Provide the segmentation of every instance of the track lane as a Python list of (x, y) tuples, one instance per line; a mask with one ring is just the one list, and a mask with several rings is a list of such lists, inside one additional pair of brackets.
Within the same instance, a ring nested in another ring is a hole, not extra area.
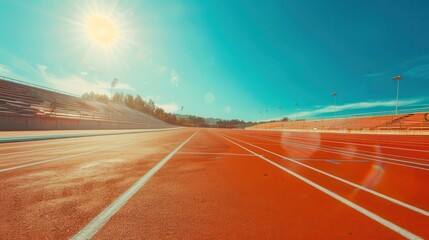
[(417, 135), (395, 134), (378, 134), (364, 133), (360, 134), (352, 133), (340, 133), (318, 132), (307, 131), (307, 132), (282, 131), (260, 130), (245, 130), (250, 133), (254, 133), (258, 135), (283, 135), (285, 134), (289, 137), (302, 137), (306, 138), (323, 136), (323, 139), (336, 141), (336, 140), (340, 139), (345, 142), (354, 143), (360, 143), (378, 145), (385, 145), (390, 146), (390, 144), (401, 147), (402, 146), (409, 146), (413, 147), (418, 146), (429, 146), (429, 144), (427, 141), (428, 135)]
[[(104, 239), (108, 238), (121, 239), (128, 238), (132, 239), (143, 238), (149, 239), (170, 238), (184, 239), (189, 238), (244, 239), (242, 238), (255, 239), (267, 238), (276, 239), (292, 239), (339, 238), (350, 238), (363, 239), (374, 238), (401, 239), (400, 235), (326, 195), (318, 190), (259, 159), (258, 155), (250, 156), (243, 156), (247, 151), (211, 133), (212, 130), (203, 130), (182, 149), (183, 153), (175, 156), (119, 212), (100, 230), (94, 239)], [(199, 152), (223, 153), (221, 154), (207, 154), (204, 158), (196, 154), (186, 154), (186, 152)], [(339, 221), (338, 216), (348, 216)]]
[[(408, 239), (421, 239), (421, 237), (398, 225), (388, 220), (382, 216), (377, 214), (358, 204), (352, 201), (341, 196), (341, 194), (336, 191), (332, 191), (317, 183), (311, 180), (301, 173), (299, 174), (292, 170), (279, 164), (272, 160), (267, 157), (260, 155), (246, 147), (226, 137), (222, 136), (224, 138), (234, 144), (257, 156), (263, 160), (276, 167), (306, 183), (311, 186), (324, 193), (343, 204), (344, 204), (371, 219), (391, 230), (396, 232)], [(246, 144), (246, 142), (242, 141), (241, 142)], [(253, 145), (247, 144), (251, 146)], [(320, 182), (320, 180), (317, 181)]]
[[(349, 185), (348, 187), (331, 178), (330, 180), (326, 175), (322, 175), (303, 167), (299, 164), (284, 160), (277, 155), (272, 155), (275, 162), (293, 171), (298, 172), (324, 186), (360, 205), (380, 215), (392, 220), (393, 222), (398, 223), (402, 226), (407, 226), (407, 229), (412, 229), (424, 236), (429, 236), (429, 233), (426, 227), (429, 223), (426, 210), (423, 215), (413, 211), (407, 210), (391, 202), (386, 203), (386, 199), (381, 199), (367, 192), (355, 191), (359, 189), (354, 188)], [(399, 191), (400, 200), (404, 200), (404, 196), (408, 204), (415, 205), (428, 209), (428, 197), (424, 190), (424, 181), (419, 182), (420, 189), (416, 189), (415, 186), (410, 185), (407, 189), (398, 189), (395, 185), (387, 187), (382, 185), (383, 188), (376, 190), (389, 196), (396, 197), (396, 194), (391, 194)], [(255, 144), (274, 153), (280, 153), (280, 155), (288, 155), (280, 145), (265, 145), (260, 142)], [(250, 143), (255, 139), (251, 137), (245, 137), (237, 132), (225, 134), (226, 135)], [(383, 179), (387, 182), (396, 178), (398, 173), (404, 174), (402, 169), (396, 169), (396, 173), (390, 169), (386, 169), (386, 174), (388, 171), (393, 178)], [(267, 152), (247, 144), (252, 151), (254, 151), (259, 154), (267, 154)], [(351, 171), (347, 174), (358, 177), (362, 175), (359, 172)], [(420, 174), (415, 179), (423, 180), (427, 178), (427, 174)], [(413, 193), (418, 192), (419, 196), (416, 196), (407, 191), (411, 187)], [(416, 171), (411, 171), (407, 173), (413, 175)], [(330, 171), (327, 172), (336, 176), (337, 174)], [(350, 181), (350, 177), (346, 175), (345, 179)], [(330, 168), (335, 164), (325, 163), (331, 165)], [(413, 222), (408, 221), (413, 218)]]
[[(280, 134), (275, 132), (270, 134), (261, 134), (260, 137), (265, 137), (291, 144), (301, 144), (310, 146), (331, 148), (332, 149), (348, 149), (358, 153), (371, 153), (376, 156), (397, 158), (401, 160), (417, 160), (417, 162), (425, 163), (429, 163), (429, 145), (425, 146), (410, 146), (406, 148), (401, 145), (397, 145), (397, 147), (389, 147), (387, 143), (375, 144), (358, 144), (341, 140), (342, 134), (337, 134), (337, 140), (333, 141), (326, 139), (323, 134), (317, 133), (308, 133), (307, 137), (300, 137), (298, 138), (293, 136), (289, 133), (282, 133)], [(409, 155), (413, 155), (410, 159)]]
[(198, 132), (195, 132), (188, 138), (170, 153), (165, 157), (146, 173), (140, 178), (128, 189), (106, 208), (99, 214), (89, 223), (75, 235), (70, 239), (74, 240), (89, 239), (93, 237), (110, 219), (112, 217), (149, 181), (151, 177), (157, 173), (179, 150), (191, 140)]
[[(235, 137), (241, 139), (245, 138), (249, 142), (257, 145), (292, 159), (306, 159), (305, 164), (321, 167), (325, 171), (331, 174), (341, 177), (354, 183), (359, 184), (380, 192), (388, 196), (392, 196), (405, 202), (411, 201), (415, 205), (427, 210), (429, 209), (428, 198), (427, 192), (424, 189), (424, 183), (429, 181), (429, 174), (421, 169), (408, 168), (404, 168), (400, 166), (388, 164), (384, 161), (373, 160), (366, 158), (356, 158), (346, 154), (336, 152), (326, 151), (320, 148), (303, 149), (299, 146), (287, 145), (267, 139), (265, 141), (261, 138), (256, 136), (246, 136), (243, 133), (235, 132)], [(310, 161), (313, 159), (326, 159), (326, 161)], [(329, 160), (334, 160), (341, 165), (332, 164)], [(371, 160), (367, 162), (359, 161), (361, 160)], [(346, 163), (341, 161), (346, 159)], [(353, 162), (354, 159), (359, 162)]]
[[(278, 143), (282, 135), (267, 133), (255, 134), (261, 131), (223, 130), (204, 130), (180, 151), (120, 210), (107, 223), (94, 239), (117, 238), (206, 238), (249, 238), (253, 239), (270, 238), (316, 239), (322, 236), (327, 238), (386, 239), (401, 239), (401, 236), (346, 206), (296, 180), (261, 160), (259, 156), (267, 157), (282, 166), (287, 167), (359, 205), (364, 207), (422, 237), (429, 237), (426, 227), (429, 223), (426, 216), (406, 210), (402, 207), (365, 192), (320, 176), (261, 150), (248, 147), (258, 155), (252, 154), (215, 135), (219, 133), (231, 137), (243, 139), (253, 144), (283, 155), (296, 159), (300, 162), (364, 186), (427, 211), (429, 201), (424, 185), (429, 180), (427, 174), (415, 169), (411, 170), (377, 161), (367, 161), (363, 156), (349, 156), (334, 151), (324, 152), (316, 148), (308, 148)], [(105, 144), (135, 142), (129, 146), (124, 146), (82, 156), (72, 157), (68, 160), (53, 162), (14, 171), (0, 173), (2, 196), (0, 200), (0, 233), (6, 238), (53, 239), (65, 239), (73, 236), (115, 199), (189, 136), (196, 129), (183, 129), (163, 134), (155, 133), (149, 135), (116, 137), (110, 142), (104, 137), (82, 142), (85, 147), (100, 147)], [(56, 140), (51, 143), (36, 145), (47, 149), (47, 155), (31, 155), (27, 150), (32, 143), (9, 145), (8, 153), (13, 150), (26, 161), (60, 155), (66, 156), (75, 152), (72, 146), (65, 146), (69, 141)], [(338, 147), (352, 151), (371, 151), (371, 147), (331, 142), (322, 144), (324, 149)], [(409, 156), (404, 152), (400, 153), (405, 160), (414, 160), (416, 151), (409, 151)], [(412, 141), (421, 147), (427, 144), (420, 138)], [(311, 145), (316, 141), (294, 140), (300, 144)], [(82, 145), (79, 141), (72, 141), (76, 148)], [(376, 138), (381, 146), (384, 138)], [(405, 146), (393, 140), (398, 147)], [(383, 151), (378, 157), (387, 157)], [(380, 177), (380, 168), (384, 171)], [(374, 176), (380, 178), (374, 182)]]
[[(89, 130), (79, 130), (57, 131), (45, 131), (23, 132), (0, 132), (0, 135), (13, 136), (39, 136), (41, 137), (54, 135), (75, 136), (79, 137), (73, 137), (53, 139), (48, 139), (35, 141), (27, 140), (29, 141), (16, 142), (0, 143), (0, 156), (6, 155), (9, 153), (15, 153), (21, 151), (25, 151), (26, 153), (30, 149), (49, 146), (53, 147), (58, 146), (62, 146), (65, 144), (71, 144), (88, 141), (92, 141), (95, 139), (100, 139), (100, 137), (114, 137), (123, 135), (134, 134), (139, 134), (152, 132), (156, 132), (158, 131), (153, 129), (144, 131), (140, 130), (132, 130), (128, 131), (120, 130), (97, 130), (93, 131)], [(165, 131), (170, 132), (180, 131), (182, 128), (174, 128), (170, 129), (161, 129), (157, 132), (161, 132)]]
[(135, 141), (134, 142), (133, 138), (127, 139), (120, 139), (116, 138), (114, 139), (100, 139), (92, 140), (83, 144), (83, 148), (81, 144), (68, 145), (63, 147), (58, 147), (46, 149), (42, 149), (35, 152), (43, 152), (43, 154), (22, 153), (18, 153), (8, 158), (0, 159), (0, 173), (7, 171), (18, 169), (51, 162), (70, 159), (79, 156), (97, 153), (118, 147), (122, 147), (135, 144), (139, 143)]
[(271, 138), (263, 137), (256, 137), (261, 139), (288, 146), (309, 149), (313, 149), (319, 152), (332, 153), (339, 153), (340, 155), (360, 158), (372, 161), (374, 159), (379, 162), (384, 162), (390, 164), (418, 169), (425, 170), (429, 170), (429, 160), (420, 158), (395, 155), (389, 154), (387, 155), (380, 152), (377, 148), (373, 148), (372, 151), (359, 149), (352, 146), (345, 145), (341, 146), (320, 144), (316, 145), (300, 143), (289, 141), (280, 140)]
[(102, 152), (72, 158), (66, 161), (57, 161), (15, 171), (0, 173), (0, 184), (2, 188), (2, 198), (0, 198), (0, 232), (5, 239), (65, 239), (72, 236), (122, 192), (134, 183), (142, 174), (146, 172), (169, 153), (186, 137), (196, 130), (186, 129), (173, 133), (146, 133), (133, 136), (129, 135), (122, 139), (136, 143), (133, 145), (108, 149)]
[[(403, 155), (413, 155), (423, 153), (423, 157), (428, 151), (429, 144), (427, 141), (428, 136), (398, 135), (389, 135), (363, 134), (355, 134), (353, 138), (348, 137), (353, 134), (339, 133), (299, 132), (301, 133), (282, 131), (254, 131), (248, 130), (249, 132), (262, 137), (274, 137), (274, 138), (287, 140), (295, 142), (316, 145), (322, 143), (326, 145), (333, 144), (334, 146), (338, 145), (343, 146), (351, 146), (355, 148), (361, 147), (376, 148), (381, 152), (389, 153), (390, 149), (399, 154), (403, 153)], [(409, 139), (416, 139), (410, 143)], [(392, 139), (399, 139), (397, 141)]]
[[(47, 140), (50, 144), (39, 147), (35, 150), (9, 149), (7, 153), (0, 154), (0, 174), (3, 172), (51, 162), (55, 161), (64, 160), (75, 157), (107, 150), (112, 147), (121, 146), (132, 145), (135, 138), (134, 134), (142, 136), (138, 134), (147, 134), (151, 132), (144, 132), (140, 133), (133, 133), (133, 135), (128, 136), (128, 134), (122, 135), (105, 135), (97, 137), (87, 137), (68, 139), (64, 139), (58, 143), (52, 140)], [(167, 134), (175, 134), (171, 132)], [(22, 145), (27, 146), (27, 143)]]
[[(299, 151), (304, 153), (307, 152), (319, 154), (323, 154), (336, 153), (341, 156), (356, 158), (363, 160), (367, 160), (372, 161), (381, 162), (394, 165), (429, 171), (429, 163), (427, 159), (424, 159), (413, 157), (393, 155), (395, 157), (386, 156), (380, 152), (378, 148), (374, 148), (371, 153), (371, 151), (363, 151), (356, 148), (356, 147), (344, 145), (339, 147), (335, 146), (327, 146), (322, 141), (318, 144), (315, 145), (299, 143), (282, 139), (277, 139), (270, 137), (264, 137), (254, 136), (255, 139), (259, 139), (263, 141), (269, 141), (274, 143), (272, 145), (280, 144), (284, 146), (291, 146), (292, 148), (296, 147), (304, 149), (307, 149), (303, 151), (299, 149)], [(246, 136), (245, 134), (241, 134), (242, 136)]]

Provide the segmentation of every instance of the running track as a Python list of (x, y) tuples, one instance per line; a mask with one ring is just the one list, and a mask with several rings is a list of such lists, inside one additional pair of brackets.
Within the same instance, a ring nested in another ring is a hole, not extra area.
[(0, 144), (0, 239), (239, 239), (429, 239), (429, 136), (408, 136), (314, 133), (302, 133), (184, 128), (167, 131), (48, 140)]

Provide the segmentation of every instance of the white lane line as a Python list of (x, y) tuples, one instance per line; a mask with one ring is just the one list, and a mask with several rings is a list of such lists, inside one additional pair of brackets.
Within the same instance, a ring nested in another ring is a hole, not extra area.
[[(37, 162), (44, 161), (44, 160), (31, 158), (21, 158), (27, 156), (20, 156), (20, 159), (5, 159), (5, 161), (1, 160), (0, 161), (0, 165), (1, 167), (17, 165), (21, 166), (27, 163), (32, 162)], [(60, 154), (64, 155), (65, 154), (74, 153), (76, 154), (81, 153), (84, 151), (91, 150), (97, 148), (97, 146), (92, 146), (94, 147), (90, 147), (81, 149), (74, 149), (66, 151), (61, 151)], [(50, 152), (49, 154), (51, 155), (57, 155), (58, 153), (59, 152)], [(48, 157), (46, 160), (48, 160), (52, 159), (52, 156), (50, 156), (50, 158), (48, 154)], [(33, 155), (28, 155), (31, 156)]]
[(364, 160), (346, 159), (330, 159), (312, 158), (293, 158), (293, 160), (300, 161), (333, 161), (341, 163), (345, 162), (358, 163), (366, 163), (370, 161), (368, 160)]
[(31, 156), (34, 156), (34, 153), (45, 152), (49, 152), (49, 150), (61, 150), (69, 148), (72, 148), (80, 146), (86, 146), (90, 143), (81, 143), (77, 144), (61, 146), (46, 148), (35, 150), (28, 150), (10, 153), (8, 153), (0, 154), (1, 159), (0, 160), (0, 161), (4, 161), (9, 159), (11, 159), (7, 157), (22, 157), (27, 155), (27, 153), (30, 153)]
[(333, 160), (326, 160), (326, 162), (328, 162), (338, 165), (341, 163)]
[(177, 154), (194, 155), (214, 155), (231, 156), (256, 156), (253, 154), (246, 154), (230, 153), (220, 153), (204, 152), (180, 152)]
[[(384, 140), (382, 140), (374, 142), (367, 138), (365, 139), (351, 139), (341, 138), (345, 141), (341, 141), (338, 143), (349, 144), (364, 144), (364, 143), (369, 146), (377, 147), (381, 144), (400, 144), (398, 145), (403, 146), (408, 147), (406, 148), (404, 149), (417, 149), (414, 147), (425, 147), (429, 146), (429, 144), (427, 144), (423, 142), (414, 142), (414, 143), (403, 141), (395, 142)], [(291, 136), (289, 135), (285, 138), (291, 139), (293, 138), (299, 140), (297, 139), (313, 141), (318, 141), (318, 138), (315, 138), (311, 136)], [(265, 135), (261, 135), (261, 136), (273, 138), (278, 138), (283, 136), (281, 135), (269, 135), (263, 134)], [(383, 145), (383, 148), (394, 148), (396, 147)], [(334, 139), (332, 138), (327, 138), (326, 142), (327, 141), (334, 141)], [(407, 148), (411, 146), (413, 148)], [(405, 143), (410, 143), (408, 144)]]
[(240, 147), (253, 154), (258, 155), (258, 157), (293, 176), (308, 184), (326, 194), (359, 212), (379, 223), (388, 228), (400, 234), (408, 239), (422, 239), (422, 238), (395, 224), (360, 206), (352, 202), (329, 190), (294, 172), (286, 168), (263, 156), (259, 156), (258, 154), (235, 142), (225, 137), (219, 136), (226, 140)]
[[(379, 156), (366, 154), (357, 152), (350, 152), (342, 149), (338, 150), (334, 148), (324, 147), (317, 147), (309, 145), (294, 143), (280, 143), (282, 144), (291, 145), (309, 149), (313, 149), (330, 153), (341, 154), (339, 155), (350, 156), (355, 157), (356, 156), (372, 161), (388, 163), (389, 164), (402, 166), (428, 171), (429, 169), (424, 167), (429, 167), (429, 164), (417, 162), (415, 162), (408, 160), (401, 160), (388, 157)], [(417, 166), (412, 166), (414, 165), (419, 165)]]
[[(324, 140), (323, 141), (325, 142), (338, 143), (350, 145), (363, 146), (376, 147), (388, 149), (401, 150), (406, 151), (425, 152), (429, 152), (429, 150), (415, 149), (406, 148), (398, 147), (385, 146), (381, 145), (366, 144), (349, 142), (342, 141)], [(294, 137), (292, 136), (287, 138), (299, 139), (309, 141), (320, 141), (317, 139), (307, 138), (299, 137)]]
[[(356, 157), (357, 156), (363, 158), (364, 156), (366, 160), (388, 163), (388, 164), (402, 166), (410, 168), (418, 169), (422, 170), (429, 171), (429, 168), (423, 168), (425, 167), (429, 167), (429, 164), (419, 163), (411, 161), (400, 160), (387, 157), (371, 155), (366, 154), (357, 152), (349, 152), (345, 150), (339, 150), (335, 148), (321, 147), (317, 147), (313, 145), (299, 143), (293, 142), (289, 142), (279, 141), (268, 138), (259, 138), (257, 139), (262, 139), (266, 141), (269, 141), (278, 143), (286, 145), (290, 145), (308, 149), (313, 149), (330, 153), (340, 154), (340, 155)], [(424, 167), (422, 167), (412, 166), (415, 165), (419, 165)], [(396, 162), (401, 162), (404, 164), (398, 163)], [(408, 164), (413, 164), (411, 165), (406, 165)], [(376, 160), (372, 159), (375, 158)]]
[[(93, 153), (111, 149), (113, 148), (131, 145), (136, 143), (139, 141), (135, 142), (117, 145), (117, 143), (111, 144), (112, 146), (113, 147), (108, 147), (92, 151), (81, 153), (76, 154), (62, 157), (52, 159), (48, 159), (27, 164), (22, 164), (17, 166), (6, 168), (0, 169), (0, 173), (19, 169), (33, 166), (46, 163), (62, 160), (74, 157)], [(19, 161), (19, 163), (23, 163), (28, 162), (33, 160), (29, 159), (31, 160), (26, 159), (28, 160)], [(83, 149), (84, 150), (88, 150), (93, 149), (98, 147), (96, 146), (92, 147), (91, 147)], [(100, 143), (106, 144), (105, 143), (114, 143), (110, 141), (104, 141)], [(156, 138), (151, 138), (154, 139), (158, 139), (163, 137), (154, 137)], [(10, 165), (10, 162), (5, 163)], [(71, 151), (66, 151), (69, 152)]]
[(304, 164), (303, 163), (276, 153), (271, 151), (255, 145), (241, 140), (236, 138), (230, 137), (228, 138), (230, 138), (244, 143), (248, 145), (269, 153), (282, 158), (289, 161), (297, 164), (327, 176), (339, 181), (347, 184), (354, 187), (367, 192), (384, 199), (401, 206), (426, 216), (429, 216), (429, 212), (411, 205), (398, 200), (380, 193), (349, 181), (331, 174), (318, 169), (308, 165)]
[(91, 239), (110, 219), (114, 214), (118, 211), (128, 202), (130, 198), (134, 196), (140, 188), (144, 186), (152, 176), (156, 174), (179, 150), (195, 136), (199, 132), (197, 131), (175, 149), (150, 170), (136, 182), (126, 191), (113, 202), (98, 215), (89, 223), (74, 236), (70, 239), (75, 240), (84, 240)]
[[(419, 158), (401, 155), (391, 154), (383, 152), (382, 152), (377, 153), (383, 156), (381, 157), (395, 157), (403, 159), (415, 160), (420, 161), (429, 161), (428, 159)], [(316, 145), (309, 143), (305, 143), (298, 141), (286, 141), (288, 142), (297, 144), (301, 144), (309, 146), (316, 146)], [(372, 151), (364, 150), (360, 150), (356, 151), (363, 154), (368, 153), (370, 154), (373, 153)], [(347, 149), (344, 147), (333, 147), (333, 146), (329, 148), (331, 149), (338, 150)], [(269, 139), (277, 141), (279, 139), (275, 138), (267, 137), (263, 139)], [(285, 142), (284, 140), (280, 140), (280, 143)], [(377, 147), (375, 144), (374, 147)], [(324, 142), (326, 141), (324, 140), (323, 140)], [(382, 148), (381, 145), (380, 148)]]
[[(3, 150), (17, 148), (22, 148), (38, 146), (42, 146), (56, 144), (63, 141), (67, 142), (70, 141), (82, 141), (82, 137), (86, 140), (92, 140), (95, 138), (102, 136), (110, 136), (130, 134), (135, 134), (153, 132), (159, 132), (173, 130), (178, 130), (184, 127), (178, 127), (177, 128), (173, 128), (151, 129), (141, 129), (138, 131), (119, 132), (113, 133), (102, 133), (100, 134), (94, 133), (95, 135), (75, 135), (75, 137), (62, 138), (33, 141), (14, 142), (6, 143), (0, 143), (0, 150)], [(32, 137), (31, 135), (27, 137)], [(48, 136), (50, 135), (45, 135)], [(25, 137), (27, 136), (22, 136)]]
[[(385, 139), (380, 139), (376, 140), (372, 139), (370, 139), (376, 135), (366, 135), (372, 137), (370, 138), (347, 138), (344, 140), (351, 141), (364, 142), (368, 142), (374, 144), (378, 144), (382, 143), (383, 144), (387, 143), (392, 144), (401, 144), (415, 146), (425, 146), (429, 145), (428, 143), (421, 141), (393, 141), (391, 140), (389, 141)], [(410, 136), (408, 135), (399, 135), (397, 136), (405, 137)], [(426, 135), (417, 135), (423, 137)], [(412, 136), (414, 136), (415, 135), (410, 135)], [(384, 135), (387, 136), (389, 135)], [(332, 139), (334, 138), (329, 138)]]
[[(374, 141), (373, 137), (382, 136), (389, 136), (395, 135), (403, 137), (407, 137), (412, 136), (410, 137), (418, 136), (424, 137), (427, 135), (409, 135), (393, 134), (389, 135), (371, 134), (358, 134), (362, 136), (367, 136), (371, 138), (344, 138), (345, 135), (353, 135), (353, 133), (335, 133), (333, 134), (340, 135), (341, 135), (342, 139), (348, 141), (367, 142), (375, 144), (383, 143), (402, 144), (416, 146), (425, 146), (429, 145), (425, 142), (421, 141), (389, 141), (385, 139), (375, 139)], [(299, 132), (304, 134), (297, 135), (299, 136), (305, 136), (306, 139), (308, 135), (308, 133), (315, 134), (320, 134), (329, 135), (332, 133), (326, 132), (310, 132), (306, 131), (308, 132)], [(291, 132), (285, 131), (283, 132), (279, 132), (280, 134), (287, 133), (297, 133), (295, 132)], [(267, 131), (265, 132), (270, 134), (271, 135), (268, 136), (273, 136), (269, 133), (278, 132), (276, 131)], [(329, 139), (333, 139), (331, 135)], [(297, 136), (293, 136), (291, 137), (295, 137)]]
[(41, 141), (57, 139), (72, 138), (88, 137), (99, 136), (111, 136), (115, 135), (134, 134), (150, 132), (155, 132), (164, 131), (175, 130), (183, 128), (184, 127), (179, 127), (175, 128), (171, 128), (153, 129), (146, 129), (137, 131), (127, 132), (105, 133), (101, 133), (77, 134), (73, 134), (69, 135), (65, 134), (55, 135), (42, 135), (14, 137), (12, 137), (0, 138), (0, 142), (1, 144), (8, 143), (25, 142), (32, 141)]
[(37, 142), (20, 142), (12, 143), (16, 145), (12, 146), (4, 147), (3, 145), (8, 143), (3, 143), (0, 147), (1, 147), (0, 150), (4, 150), (11, 149), (20, 148), (37, 147), (49, 145), (61, 144), (62, 143), (67, 143), (70, 141), (82, 141), (82, 139), (70, 138), (66, 138), (68, 139), (61, 139), (45, 140), (50, 142), (39, 141)]
[[(0, 168), (0, 173), (6, 172), (9, 171), (16, 170), (20, 169), (34, 166), (46, 163), (53, 162), (66, 159), (75, 157), (89, 154), (102, 151), (109, 149), (135, 144), (137, 142), (132, 142), (134, 143), (129, 143), (125, 144), (112, 146), (104, 148), (94, 150), (82, 153), (71, 155), (66, 156), (52, 159), (49, 159), (45, 160), (17, 166), (1, 169)], [(89, 149), (98, 148), (96, 147), (90, 147), (92, 148), (87, 148)]]

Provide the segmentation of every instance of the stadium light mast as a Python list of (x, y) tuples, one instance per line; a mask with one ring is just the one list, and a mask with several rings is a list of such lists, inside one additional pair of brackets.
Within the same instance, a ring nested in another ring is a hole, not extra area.
[(397, 81), (397, 91), (396, 106), (396, 116), (398, 113), (398, 107), (399, 91), (399, 84), (400, 80), (403, 80), (403, 77), (399, 75), (394, 77), (393, 76), (392, 80)]
[(119, 80), (115, 78), (115, 80), (114, 78), (111, 84), (111, 94), (110, 99), (113, 100), (112, 95), (113, 88), (117, 85), (118, 81)]
[(334, 119), (336, 115), (336, 104), (337, 96), (337, 92), (333, 92), (332, 95), (333, 97), (334, 95)]

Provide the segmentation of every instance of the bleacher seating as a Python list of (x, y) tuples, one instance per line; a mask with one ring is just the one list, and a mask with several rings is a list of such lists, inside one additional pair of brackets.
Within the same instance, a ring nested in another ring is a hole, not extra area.
[(118, 121), (140, 123), (144, 123), (165, 125), (165, 123), (151, 116), (129, 108), (121, 104), (111, 103), (106, 104), (99, 102), (81, 99), (81, 98), (57, 92), (0, 79), (0, 115), (37, 117), (46, 117), (65, 118), (95, 120)]
[(371, 116), (359, 117), (341, 118), (327, 119), (307, 120), (303, 120), (280, 122), (272, 122), (259, 124), (249, 128), (252, 129), (274, 129), (297, 130), (419, 130), (429, 130), (429, 122), (425, 118), (425, 113), (412, 113), (410, 114), (389, 115), (383, 116)]
[(429, 130), (429, 122), (425, 117), (427, 113), (411, 113), (413, 114), (408, 114), (403, 117), (399, 118), (395, 121), (394, 121), (389, 125), (380, 127), (380, 129), (386, 128), (391, 129), (395, 129), (416, 130)]

